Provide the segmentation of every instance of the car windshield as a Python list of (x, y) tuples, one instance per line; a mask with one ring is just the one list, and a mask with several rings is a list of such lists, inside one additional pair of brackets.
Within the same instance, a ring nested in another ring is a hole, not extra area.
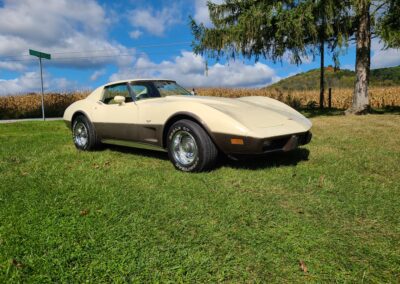
[(162, 98), (163, 97), (167, 96), (178, 95), (191, 96), (192, 94), (188, 91), (174, 82), (170, 81), (155, 81), (154, 84), (155, 86), (158, 90)]

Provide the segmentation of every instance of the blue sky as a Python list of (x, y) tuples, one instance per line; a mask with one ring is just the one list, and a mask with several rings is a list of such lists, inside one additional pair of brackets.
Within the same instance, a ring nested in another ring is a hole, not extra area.
[[(38, 91), (40, 86), (38, 60), (27, 55), (29, 48), (51, 53), (54, 59), (44, 62), (45, 87), (47, 91), (61, 91), (91, 89), (112, 80), (142, 77), (162, 77), (176, 80), (182, 85), (188, 87), (260, 87), (297, 73), (319, 67), (319, 59), (307, 58), (301, 66), (292, 65), (286, 58), (281, 62), (275, 63), (268, 60), (261, 60), (257, 63), (252, 60), (223, 61), (218, 62), (193, 54), (191, 50), (192, 37), (188, 23), (190, 15), (197, 21), (210, 26), (206, 4), (206, 0), (180, 1), (155, 0), (151, 1), (137, 0), (116, 1), (94, 0), (0, 0), (0, 95), (13, 94)], [(396, 50), (381, 50), (382, 46), (377, 39), (373, 41), (372, 68), (400, 65), (400, 52)], [(341, 57), (341, 68), (354, 69), (355, 55), (354, 47), (350, 46)], [(208, 60), (208, 74), (205, 74), (205, 64)], [(329, 55), (325, 65), (332, 64)]]

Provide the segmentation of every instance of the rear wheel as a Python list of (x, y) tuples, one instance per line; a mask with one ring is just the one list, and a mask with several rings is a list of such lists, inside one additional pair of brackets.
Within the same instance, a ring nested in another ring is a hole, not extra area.
[(100, 144), (97, 137), (95, 130), (88, 118), (83, 115), (79, 115), (74, 120), (72, 126), (72, 131), (73, 141), (76, 147), (80, 150), (92, 150), (96, 148)]
[(205, 130), (196, 123), (190, 120), (180, 120), (172, 125), (169, 130), (167, 140), (168, 150), (168, 154), (171, 161), (177, 169), (188, 172), (198, 172), (207, 170), (212, 168), (217, 160), (218, 150)]

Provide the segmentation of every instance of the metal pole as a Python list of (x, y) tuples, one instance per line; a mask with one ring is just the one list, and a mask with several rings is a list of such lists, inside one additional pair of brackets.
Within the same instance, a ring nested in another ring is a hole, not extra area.
[(43, 121), (45, 121), (45, 117), (44, 100), (44, 92), (43, 83), (42, 66), (42, 59), (43, 58), (39, 57), (40, 70), (41, 80), (41, 94), (42, 110), (42, 115)]

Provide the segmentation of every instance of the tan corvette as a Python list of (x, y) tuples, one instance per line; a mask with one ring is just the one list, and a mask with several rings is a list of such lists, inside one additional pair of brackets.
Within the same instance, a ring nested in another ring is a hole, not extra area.
[(64, 120), (71, 129), (74, 143), (79, 150), (92, 150), (102, 143), (148, 148), (167, 151), (170, 159), (176, 168), (185, 171), (202, 171), (212, 168), (220, 152), (234, 158), (239, 158), (245, 155), (257, 155), (280, 151), (290, 151), (301, 145), (309, 143), (311, 139), (311, 122), (295, 110), (281, 102), (267, 97), (259, 97), (225, 98), (196, 96), (179, 86), (175, 81), (154, 79), (135, 79), (109, 83), (96, 89), (85, 99), (76, 102), (67, 108), (64, 114)]

